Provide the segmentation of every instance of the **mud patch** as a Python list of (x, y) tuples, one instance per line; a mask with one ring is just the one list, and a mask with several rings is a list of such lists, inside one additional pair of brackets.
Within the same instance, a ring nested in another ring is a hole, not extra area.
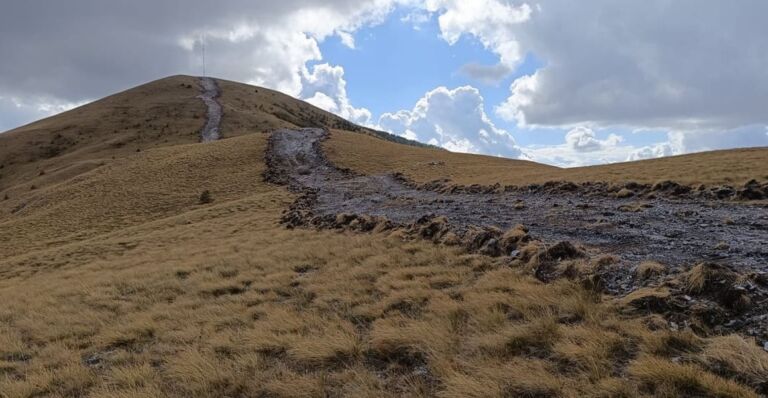
[[(622, 296), (646, 285), (670, 284), (671, 295), (687, 316), (696, 312), (695, 306), (723, 311), (728, 321), (768, 315), (767, 289), (756, 281), (743, 288), (751, 307), (738, 315), (730, 304), (713, 297), (697, 298), (679, 281), (695, 263), (726, 264), (738, 275), (764, 275), (768, 267), (768, 212), (764, 204), (715, 200), (708, 200), (710, 196), (669, 181), (650, 186), (631, 183), (616, 187), (601, 183), (556, 182), (526, 187), (479, 186), (455, 187), (439, 181), (428, 187), (416, 186), (401, 174), (364, 176), (333, 166), (324, 156), (320, 143), (330, 135), (322, 129), (277, 130), (270, 137), (266, 154), (265, 180), (285, 186), (301, 195), (282, 216), (287, 227), (303, 226), (368, 232), (400, 229), (404, 234), (448, 245), (461, 245), (470, 251), (493, 256), (507, 256), (522, 264), (537, 256), (542, 265), (540, 279), (547, 280), (556, 274), (556, 265), (564, 260), (576, 261), (590, 252), (610, 253), (617, 260), (598, 268), (599, 276), (591, 283), (605, 292)], [(643, 261), (655, 261), (665, 266), (663, 276), (653, 272), (640, 278), (634, 271)], [(738, 330), (768, 340), (768, 330), (730, 325), (727, 330)], [(650, 302), (636, 301), (636, 306), (658, 309), (672, 307), (655, 297)], [(751, 181), (747, 186), (732, 191), (762, 192), (764, 186)], [(618, 210), (643, 196), (643, 205), (636, 211)], [(536, 242), (564, 242), (550, 246)], [(754, 194), (743, 192), (744, 198)]]

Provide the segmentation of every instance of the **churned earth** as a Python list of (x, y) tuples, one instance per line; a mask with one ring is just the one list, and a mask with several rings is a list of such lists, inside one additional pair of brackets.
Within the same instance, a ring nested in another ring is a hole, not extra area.
[[(764, 205), (733, 201), (662, 197), (620, 198), (602, 193), (587, 195), (580, 191), (541, 192), (519, 190), (508, 192), (443, 193), (417, 187), (397, 174), (363, 175), (335, 167), (323, 155), (321, 143), (329, 135), (324, 129), (278, 130), (272, 134), (267, 153), (268, 179), (305, 194), (300, 201), (303, 220), (291, 220), (292, 224), (312, 224), (312, 219), (334, 219), (339, 213), (383, 217), (394, 225), (404, 226), (436, 216), (445, 216), (453, 229), (460, 236), (475, 227), (497, 227), (504, 231), (521, 223), (529, 229), (530, 235), (548, 244), (564, 241), (571, 242), (591, 252), (614, 255), (619, 258), (602, 275), (605, 291), (615, 294), (626, 294), (648, 283), (637, 278), (636, 268), (644, 261), (654, 261), (663, 264), (671, 275), (680, 275), (699, 263), (707, 261), (708, 266), (764, 280), (768, 269), (768, 211)], [(753, 326), (767, 320), (768, 302), (765, 286), (747, 281), (737, 287), (750, 296), (750, 309), (741, 321), (728, 320), (727, 325), (759, 336), (765, 334), (764, 328)], [(515, 257), (521, 255), (517, 249), (500, 255)], [(686, 295), (684, 300), (695, 301)]]

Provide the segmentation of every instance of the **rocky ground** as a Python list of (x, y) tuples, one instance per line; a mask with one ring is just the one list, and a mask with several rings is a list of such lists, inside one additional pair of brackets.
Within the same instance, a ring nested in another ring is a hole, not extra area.
[(202, 91), (199, 97), (205, 104), (207, 108), (207, 112), (206, 123), (200, 133), (202, 142), (214, 141), (220, 139), (220, 126), (222, 114), (222, 108), (217, 99), (220, 94), (219, 87), (214, 79), (207, 77), (201, 77), (200, 80)]
[[(562, 270), (562, 261), (601, 255), (603, 260), (588, 272), (593, 282), (598, 278), (601, 291), (617, 295), (637, 294), (638, 289), (657, 288), (650, 296), (639, 296), (633, 305), (643, 311), (666, 312), (678, 323), (686, 324), (691, 313), (704, 320), (702, 328), (709, 332), (736, 330), (768, 340), (768, 275), (768, 211), (764, 205), (740, 201), (712, 199), (712, 194), (691, 194), (690, 189), (673, 184), (655, 189), (660, 194), (649, 195), (645, 186), (631, 186), (612, 193), (607, 186), (595, 184), (572, 187), (561, 182), (528, 188), (470, 187), (447, 189), (437, 184), (419, 187), (398, 174), (365, 176), (334, 167), (324, 156), (320, 144), (328, 135), (322, 129), (278, 130), (272, 134), (267, 155), (267, 180), (286, 185), (303, 195), (284, 218), (288, 226), (311, 225), (328, 228), (348, 228), (364, 230), (403, 228), (423, 237), (449, 244), (461, 244), (474, 251), (524, 262), (535, 256), (537, 263), (536, 275), (545, 281), (569, 273)], [(646, 273), (642, 262), (655, 261), (663, 266), (663, 271)], [(531, 254), (521, 240), (538, 242), (538, 253)], [(524, 233), (525, 238), (509, 238)], [(663, 195), (664, 191), (675, 193), (679, 195)]]

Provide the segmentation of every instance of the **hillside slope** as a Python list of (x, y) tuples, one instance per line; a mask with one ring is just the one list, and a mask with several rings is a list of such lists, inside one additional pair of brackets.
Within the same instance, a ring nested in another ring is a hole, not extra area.
[[(0, 199), (5, 195), (16, 197), (34, 189), (55, 184), (108, 163), (146, 149), (198, 142), (200, 130), (205, 118), (205, 108), (198, 96), (200, 92), (198, 79), (190, 76), (173, 76), (142, 85), (57, 115), (0, 134)], [(273, 90), (217, 79), (223, 93), (219, 99), (224, 111), (221, 129), (224, 139), (248, 134), (268, 132), (275, 129), (312, 126), (340, 129), (378, 137), (409, 145), (422, 145), (398, 137), (354, 125), (339, 117), (289, 96)]]
[[(4, 397), (69, 396), (181, 397), (194, 396), (354, 397), (437, 396), (637, 396), (703, 394), (727, 397), (753, 397), (764, 376), (768, 358), (754, 342), (737, 336), (705, 338), (669, 327), (658, 315), (627, 311), (633, 307), (594, 293), (567, 279), (547, 285), (504, 261), (422, 241), (405, 241), (395, 233), (362, 234), (284, 228), (277, 221), (295, 197), (283, 188), (262, 182), (265, 135), (253, 134), (205, 144), (190, 144), (148, 149), (62, 184), (37, 191), (39, 199), (0, 223), (3, 256), (0, 260), (0, 395)], [(212, 203), (200, 203), (200, 192), (210, 190)], [(679, 354), (692, 362), (679, 363)]]
[[(314, 122), (325, 115), (288, 97), (259, 88), (222, 81), (223, 140), (197, 144), (204, 113), (191, 77), (173, 77), (128, 91), (135, 103), (121, 95), (9, 132), (0, 145), (4, 167), (0, 192), (10, 194), (0, 205), (0, 397), (336, 397), (691, 396), (754, 397), (768, 393), (768, 356), (754, 340), (736, 335), (699, 335), (653, 311), (671, 301), (673, 285), (638, 291), (626, 297), (608, 296), (576, 279), (540, 280), (533, 270), (538, 262), (571, 272), (610, 264), (611, 256), (595, 256), (552, 262), (540, 252), (524, 265), (424, 239), (410, 239), (401, 228), (364, 233), (287, 227), (279, 221), (299, 195), (263, 179), (270, 135), (253, 133)], [(335, 130), (327, 146), (346, 136), (360, 170), (371, 170), (383, 161), (388, 172), (443, 155), (448, 166), (458, 159), (479, 169), (492, 166), (499, 175), (518, 166), (558, 170), (534, 164), (431, 150), (426, 152), (393, 143), (408, 161), (368, 155), (389, 143), (357, 133)], [(35, 151), (58, 133), (67, 144), (52, 153)], [(652, 279), (665, 271), (663, 264), (652, 264), (636, 271)], [(506, 238), (530, 239), (521, 227), (515, 227)], [(690, 291), (699, 304), (705, 299)]]
[(421, 183), (448, 177), (454, 184), (467, 185), (475, 184), (488, 185), (498, 183), (504, 185), (516, 185), (539, 184), (551, 181), (594, 182), (623, 183), (631, 181), (652, 184), (659, 181), (670, 180), (687, 185), (740, 185), (752, 179), (768, 182), (768, 148), (750, 148), (714, 151), (630, 162), (564, 169), (531, 162), (467, 154), (461, 154), (427, 148), (404, 147), (391, 143), (375, 141), (368, 137), (337, 131), (325, 145), (330, 160), (340, 166), (370, 174), (398, 171)]

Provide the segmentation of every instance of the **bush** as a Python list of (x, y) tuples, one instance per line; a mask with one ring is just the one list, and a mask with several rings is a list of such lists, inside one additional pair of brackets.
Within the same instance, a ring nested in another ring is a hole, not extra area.
[(200, 195), (199, 200), (200, 204), (208, 204), (214, 201), (209, 190), (204, 190)]

